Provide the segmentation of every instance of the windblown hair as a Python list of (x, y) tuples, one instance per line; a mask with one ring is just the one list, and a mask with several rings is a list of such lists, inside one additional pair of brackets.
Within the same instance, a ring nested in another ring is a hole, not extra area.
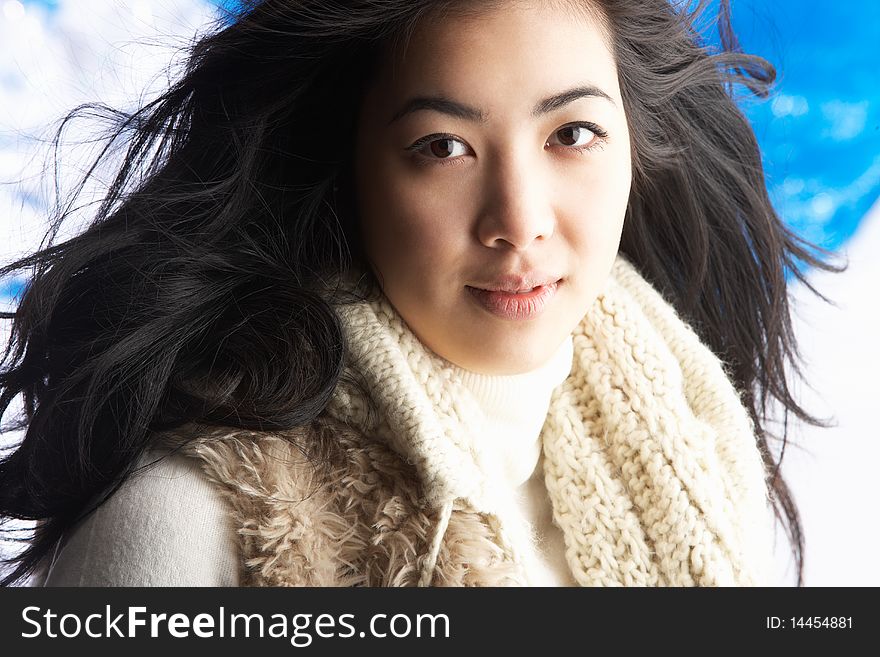
[[(418, 0), (269, 0), (248, 4), (192, 47), (185, 71), (161, 96), (129, 115), (96, 105), (76, 109), (64, 121), (98, 110), (115, 121), (108, 145), (86, 178), (109, 156), (110, 145), (126, 139), (124, 158), (89, 228), (64, 243), (52, 243), (62, 222), (70, 216), (83, 185), (53, 214), (48, 245), (0, 269), (0, 277), (30, 269), (29, 280), (16, 311), (1, 315), (13, 325), (0, 370), (0, 418), (19, 394), (25, 411), (3, 429), (26, 431), (0, 462), (0, 517), (37, 522), (22, 538), (9, 522), (3, 531), (26, 547), (6, 562), (5, 586), (25, 580), (63, 535), (110, 496), (133, 471), (156, 433), (192, 422), (260, 430), (289, 429), (313, 421), (324, 408), (344, 371), (344, 339), (332, 304), (367, 299), (381, 292), (361, 249), (351, 170), (353, 135), (361, 99), (390, 44), (404, 43), (420, 21), (444, 11), (480, 10), (504, 3)], [(731, 29), (728, 2), (723, 0), (716, 18), (722, 46), (713, 50), (703, 42), (697, 21), (706, 13), (706, 1), (688, 13), (664, 0), (580, 0), (599, 12), (613, 45), (632, 140), (633, 180), (620, 249), (676, 308), (727, 367), (755, 423), (756, 438), (770, 472), (777, 518), (786, 523), (801, 585), (804, 543), (797, 509), (767, 442), (774, 438), (766, 422), (773, 402), (802, 420), (822, 426), (791, 397), (785, 366), (800, 374), (786, 291), (786, 270), (809, 286), (798, 264), (838, 271), (783, 225), (768, 199), (757, 142), (732, 93), (738, 83), (764, 98), (776, 75), (767, 61), (741, 52)], [(361, 293), (342, 298), (329, 282), (354, 271), (364, 283)]]

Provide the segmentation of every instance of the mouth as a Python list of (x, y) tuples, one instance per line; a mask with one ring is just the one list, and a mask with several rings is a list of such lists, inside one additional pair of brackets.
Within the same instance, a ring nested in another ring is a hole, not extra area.
[(539, 288), (553, 285), (557, 285), (562, 281), (562, 277), (535, 272), (523, 275), (507, 275), (499, 277), (489, 282), (466, 286), (466, 287), (489, 292), (502, 292), (508, 294), (526, 294), (534, 291)]
[(495, 316), (509, 320), (524, 320), (536, 318), (542, 314), (555, 295), (563, 279), (558, 279), (548, 283), (529, 287), (495, 290), (469, 286), (465, 287), (480, 307)]
[[(536, 286), (531, 288), (519, 290), (497, 289), (488, 289), (484, 291), (501, 292), (507, 294), (513, 294), (520, 295), (527, 294), (543, 286)], [(482, 289), (481, 287), (476, 289)]]

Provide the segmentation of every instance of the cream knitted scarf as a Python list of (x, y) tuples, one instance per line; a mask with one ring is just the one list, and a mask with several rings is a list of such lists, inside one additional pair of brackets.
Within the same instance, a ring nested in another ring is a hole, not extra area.
[[(574, 360), (570, 376), (554, 391), (541, 435), (546, 483), (555, 522), (564, 534), (567, 561), (579, 585), (657, 585), (664, 586), (769, 585), (773, 550), (773, 526), (765, 471), (747, 413), (718, 360), (626, 259), (619, 255), (602, 292), (573, 332)], [(426, 492), (425, 504), (439, 511), (429, 555), (423, 567), (421, 584), (429, 583), (454, 500), (460, 499), (495, 518), (499, 539), (528, 571), (528, 531), (510, 520), (506, 486), (500, 486), (497, 470), (481, 448), (476, 405), (451, 364), (422, 345), (385, 296), (377, 302), (339, 306), (349, 350), (347, 367), (364, 379), (379, 416), (367, 412), (367, 401), (348, 385), (339, 384), (326, 412), (371, 437), (385, 442), (416, 466)]]

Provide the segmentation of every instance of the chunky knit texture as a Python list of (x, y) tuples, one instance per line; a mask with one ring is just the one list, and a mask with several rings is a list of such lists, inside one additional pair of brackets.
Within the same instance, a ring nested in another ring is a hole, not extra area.
[[(331, 475), (320, 481), (308, 459), (297, 454), (296, 441), (251, 436), (199, 441), (190, 448), (230, 503), (242, 543), (244, 583), (271, 584), (476, 585), (529, 584), (529, 528), (517, 520), (495, 459), (487, 458), (479, 432), (478, 409), (457, 368), (426, 348), (384, 297), (378, 301), (339, 307), (349, 349), (347, 367), (365, 382), (369, 401), (355, 387), (341, 383), (313, 431), (330, 432), (336, 455), (328, 459)], [(603, 291), (573, 333), (574, 358), (571, 373), (554, 392), (541, 436), (545, 483), (552, 503), (554, 521), (564, 533), (567, 561), (575, 581), (582, 585), (762, 585), (771, 582), (773, 531), (766, 474), (747, 413), (718, 360), (624, 257), (619, 256)], [(316, 439), (307, 432), (299, 436), (300, 446)], [(380, 412), (369, 413), (370, 401)]]
[(575, 332), (576, 367), (553, 401), (544, 433), (546, 481), (554, 506), (556, 521), (565, 531), (569, 563), (581, 584), (696, 585), (755, 585), (769, 582), (773, 547), (767, 479), (748, 414), (716, 358), (632, 266), (619, 257), (606, 290)]

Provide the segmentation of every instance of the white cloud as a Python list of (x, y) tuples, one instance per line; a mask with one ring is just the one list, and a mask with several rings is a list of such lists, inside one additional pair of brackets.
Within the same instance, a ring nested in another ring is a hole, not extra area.
[[(48, 144), (58, 120), (68, 111), (79, 104), (98, 101), (119, 109), (130, 110), (167, 87), (168, 77), (161, 74), (171, 63), (180, 63), (180, 51), (207, 27), (216, 10), (207, 0), (139, 0), (130, 3), (119, 0), (60, 0), (54, 12), (42, 5), (5, 0), (0, 19), (0, 200), (0, 262), (7, 262), (37, 247), (46, 229), (43, 209), (49, 201), (53, 180), (42, 175), (51, 153)], [(75, 122), (67, 134), (69, 144), (62, 153), (62, 179), (69, 184), (78, 178), (84, 166), (97, 152), (95, 146), (74, 146), (92, 137), (99, 126)], [(80, 231), (85, 217), (68, 225), (62, 236)], [(100, 186), (96, 184), (85, 195), (86, 200), (100, 195)]]
[(832, 124), (823, 132), (823, 136), (839, 141), (843, 141), (853, 139), (863, 132), (866, 124), (869, 108), (869, 101), (854, 102), (846, 102), (839, 100), (832, 100), (821, 105), (821, 111), (825, 119)]
[(775, 116), (780, 118), (788, 116), (799, 117), (809, 112), (809, 104), (805, 96), (781, 94), (774, 98), (771, 104), (771, 110)]

